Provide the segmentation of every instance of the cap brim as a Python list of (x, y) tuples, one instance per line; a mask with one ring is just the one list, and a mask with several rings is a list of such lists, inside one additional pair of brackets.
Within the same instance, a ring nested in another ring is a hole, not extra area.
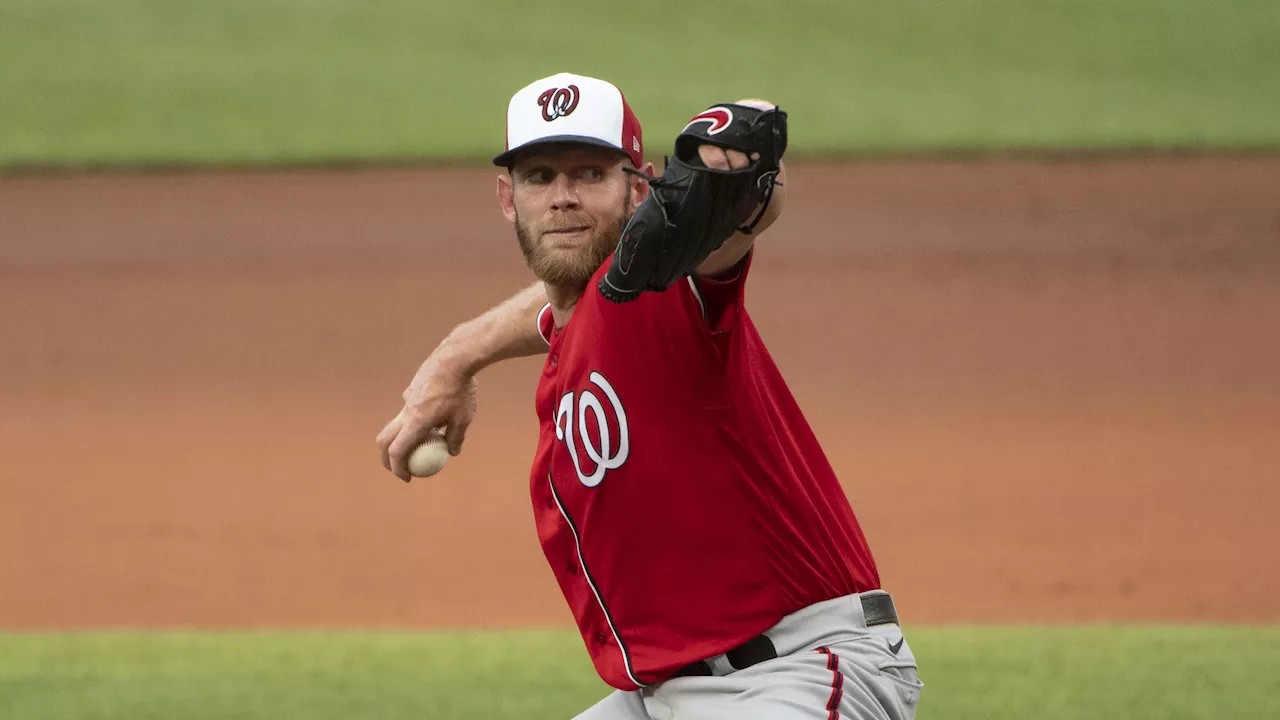
[(625, 156), (630, 160), (630, 155), (618, 146), (601, 139), (587, 136), (571, 135), (562, 135), (540, 138), (511, 149), (493, 158), (493, 165), (510, 168), (517, 154), (540, 145), (556, 143), (567, 144), (578, 144), (587, 145), (609, 149)]

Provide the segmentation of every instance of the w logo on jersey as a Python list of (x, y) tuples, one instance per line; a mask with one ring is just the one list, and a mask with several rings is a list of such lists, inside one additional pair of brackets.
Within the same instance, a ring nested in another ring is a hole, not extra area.
[[(603, 393), (612, 412), (607, 412), (604, 404), (592, 389), (566, 393), (561, 397), (556, 415), (556, 437), (565, 444), (580, 481), (587, 487), (598, 487), (608, 470), (617, 470), (626, 462), (629, 452), (629, 438), (626, 414), (622, 404), (613, 388), (601, 373), (593, 371), (589, 378), (590, 382)], [(579, 455), (579, 445), (586, 458), (586, 463)], [(616, 448), (614, 443), (616, 429)], [(591, 432), (593, 424), (595, 432)]]

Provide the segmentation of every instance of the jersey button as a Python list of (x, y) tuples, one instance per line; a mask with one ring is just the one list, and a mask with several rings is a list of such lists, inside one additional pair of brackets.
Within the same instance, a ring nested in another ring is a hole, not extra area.
[(607, 644), (609, 638), (607, 634), (603, 632), (598, 632), (595, 636), (595, 642), (600, 645)]
[(566, 573), (571, 576), (577, 576), (579, 573), (579, 569), (577, 564), (571, 564), (566, 567)]
[(558, 354), (553, 354), (550, 359), (550, 365), (553, 369), (558, 366)]

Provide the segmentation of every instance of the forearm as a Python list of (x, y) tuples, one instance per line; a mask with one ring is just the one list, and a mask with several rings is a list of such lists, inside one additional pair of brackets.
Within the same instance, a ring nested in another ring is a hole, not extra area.
[(538, 282), (475, 318), (459, 325), (443, 340), (433, 355), (450, 364), (466, 375), (473, 375), (488, 366), (502, 360), (546, 353), (549, 348), (537, 329), (537, 314), (548, 303), (543, 283)]
[(787, 196), (787, 179), (785, 165), (780, 163), (781, 169), (777, 177), (779, 184), (775, 187), (773, 195), (764, 213), (752, 234), (748, 235), (741, 232), (734, 233), (720, 248), (713, 252), (698, 266), (696, 273), (703, 277), (714, 277), (733, 269), (752, 249), (755, 243), (781, 215)]

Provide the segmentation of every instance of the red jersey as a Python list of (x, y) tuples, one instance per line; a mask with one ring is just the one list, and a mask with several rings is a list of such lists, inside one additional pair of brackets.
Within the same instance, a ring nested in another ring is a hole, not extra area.
[(777, 623), (785, 615), (817, 602), (880, 587), (870, 550), (836, 476), (742, 305), (749, 258), (733, 281), (684, 278), (662, 293), (647, 292), (628, 304), (613, 304), (595, 289), (609, 262), (596, 273), (566, 326), (554, 329), (549, 309), (539, 315), (539, 327), (551, 346), (535, 395), (541, 435), (530, 478), (538, 537), (600, 676), (613, 687), (628, 690), (663, 680), (685, 664), (731, 650)]

